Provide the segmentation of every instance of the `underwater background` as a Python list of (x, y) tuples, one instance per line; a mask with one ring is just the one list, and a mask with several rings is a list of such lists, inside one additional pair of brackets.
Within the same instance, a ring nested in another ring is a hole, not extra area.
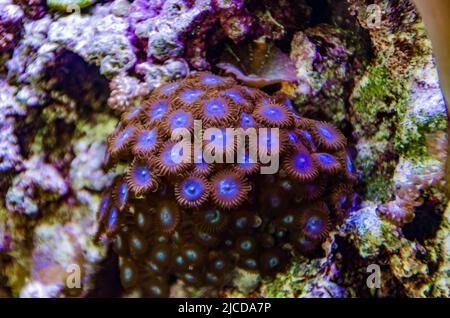
[[(0, 0), (0, 297), (388, 297), (450, 297), (450, 212), (445, 170), (448, 148), (447, 111), (430, 40), (415, 4), (406, 0), (112, 0)], [(172, 166), (164, 155), (169, 133), (181, 120), (190, 130), (193, 119), (203, 119), (208, 125), (281, 127), (281, 170), (275, 176), (264, 178), (255, 174), (257, 166)], [(217, 184), (230, 181), (239, 191), (224, 194)], [(187, 183), (200, 195), (182, 192)], [(240, 228), (242, 218), (252, 225)], [(150, 143), (153, 131), (160, 134)], [(175, 262), (184, 257), (188, 265)]]

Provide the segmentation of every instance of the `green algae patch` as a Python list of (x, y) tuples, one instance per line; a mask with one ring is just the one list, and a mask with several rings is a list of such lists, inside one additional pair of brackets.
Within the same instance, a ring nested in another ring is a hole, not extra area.
[(116, 126), (118, 121), (117, 119), (106, 114), (97, 114), (95, 123), (88, 121), (83, 121), (79, 122), (76, 128), (75, 135), (76, 138), (79, 138), (83, 136), (88, 140), (93, 142), (99, 140), (106, 140), (109, 134), (111, 134)]
[(405, 79), (395, 79), (383, 64), (383, 60), (373, 62), (369, 67), (364, 75), (357, 84), (351, 98), (353, 109), (353, 121), (356, 135), (365, 136), (357, 146), (358, 152), (356, 163), (361, 173), (361, 178), (364, 182), (368, 200), (382, 202), (388, 199), (392, 192), (391, 180), (397, 161), (393, 147), (390, 141), (395, 138), (402, 113), (407, 109), (408, 101), (407, 85)]
[[(384, 202), (390, 198), (393, 192), (393, 184), (389, 177), (378, 173), (375, 173), (368, 176), (365, 181), (366, 183), (366, 194), (365, 198), (370, 201)], [(382, 165), (389, 165), (389, 163), (386, 163)]]
[(426, 145), (426, 136), (437, 131), (445, 131), (447, 127), (447, 120), (445, 112), (439, 112), (431, 116), (419, 116), (409, 113), (405, 114), (404, 118), (399, 126), (399, 130), (394, 140), (394, 150), (400, 154), (404, 155), (405, 157), (416, 158), (426, 158), (430, 156)]
[(310, 283), (320, 277), (321, 259), (309, 259), (302, 256), (294, 257), (290, 267), (286, 271), (277, 275), (274, 280), (268, 280), (266, 279), (262, 282), (261, 293), (265, 298), (290, 298), (305, 297), (313, 288)]
[(80, 9), (88, 7), (96, 3), (98, 1), (96, 0), (47, 0), (47, 4), (49, 8), (60, 11), (67, 11), (72, 10), (78, 8)]
[(406, 107), (407, 93), (405, 80), (392, 78), (392, 74), (381, 64), (374, 64), (369, 67), (366, 73), (356, 87), (352, 97), (353, 108), (355, 112), (356, 122), (356, 126), (361, 129), (369, 129), (374, 134), (378, 132), (378, 125), (381, 120), (385, 117), (391, 118), (392, 123), (395, 125), (398, 114), (404, 111)]

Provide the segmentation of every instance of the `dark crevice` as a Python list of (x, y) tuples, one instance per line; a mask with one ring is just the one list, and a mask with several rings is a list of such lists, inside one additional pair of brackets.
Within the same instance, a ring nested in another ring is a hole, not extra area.
[(427, 198), (426, 198), (424, 203), (420, 206), (415, 209), (415, 216), (412, 222), (405, 225), (402, 230), (405, 237), (409, 240), (413, 241), (417, 240), (418, 242), (422, 243), (426, 240), (435, 238), (437, 232), (441, 223), (442, 219), (442, 213), (437, 207), (436, 203)]
[(306, 0), (307, 4), (311, 7), (312, 7), (312, 17), (311, 24), (314, 25), (322, 23), (326, 23), (330, 21), (330, 15), (331, 13), (328, 5), (326, 0)]
[(123, 293), (123, 289), (120, 282), (119, 265), (118, 256), (109, 248), (106, 258), (100, 263), (100, 270), (97, 272), (92, 280), (95, 284), (92, 290), (89, 291), (86, 297), (89, 298), (116, 298), (121, 297)]
[(53, 64), (47, 68), (44, 80), (47, 84), (49, 90), (59, 91), (76, 101), (77, 106), (77, 110), (83, 114), (100, 108), (107, 104), (107, 100), (110, 94), (108, 81), (104, 76), (100, 74), (99, 69), (96, 65), (86, 63), (79, 55), (67, 50), (62, 50), (58, 55)]

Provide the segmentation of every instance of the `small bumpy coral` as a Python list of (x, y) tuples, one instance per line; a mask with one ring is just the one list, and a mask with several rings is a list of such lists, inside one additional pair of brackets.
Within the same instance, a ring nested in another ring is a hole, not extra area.
[(5, 0), (0, 1), (0, 53), (4, 52), (11, 49), (16, 45), (20, 38), (22, 28), (21, 24), (24, 17), (23, 11), (17, 6), (11, 3), (11, 1)]
[(7, 179), (4, 174), (14, 171), (21, 171), (23, 158), (20, 154), (20, 148), (18, 144), (18, 140), (14, 132), (16, 124), (16, 117), (23, 116), (26, 114), (26, 110), (17, 102), (14, 97), (17, 91), (17, 89), (9, 85), (6, 81), (0, 80), (0, 181), (0, 185), (4, 184), (3, 180)]
[(20, 6), (24, 12), (27, 17), (31, 19), (36, 20), (40, 19), (45, 15), (46, 11), (46, 3), (45, 5), (46, 0), (15, 0), (13, 2)]
[(133, 2), (130, 6), (130, 12), (131, 40), (138, 48), (145, 47), (144, 52), (151, 61), (164, 61), (170, 58), (178, 58), (185, 57), (194, 68), (201, 69), (209, 69), (210, 65), (206, 58), (208, 38), (208, 33), (220, 25), (221, 38), (228, 38), (237, 43), (251, 33), (254, 19), (247, 10), (243, 0), (199, 0), (195, 1), (187, 0), (175, 0), (159, 1), (139, 0)]
[[(262, 91), (238, 85), (234, 79), (207, 73), (195, 73), (183, 80), (170, 83), (160, 87), (141, 105), (124, 113), (121, 121), (114, 132), (108, 137), (108, 155), (106, 166), (111, 167), (126, 164), (128, 171), (117, 177), (111, 187), (104, 192), (98, 213), (99, 229), (97, 240), (104, 235), (112, 240), (114, 250), (120, 257), (121, 282), (126, 290), (139, 289), (144, 296), (156, 297), (169, 295), (169, 282), (176, 278), (191, 286), (224, 286), (236, 267), (270, 276), (284, 270), (290, 259), (290, 249), (305, 255), (316, 251), (327, 234), (356, 203), (352, 185), (356, 178), (353, 161), (346, 149), (347, 140), (340, 131), (330, 124), (301, 117), (295, 112), (286, 97), (279, 94), (270, 96)], [(201, 120), (204, 128), (218, 128), (209, 136), (204, 135), (203, 151), (192, 156), (195, 160), (178, 160), (192, 145), (176, 148), (177, 143), (170, 137), (174, 128), (184, 128), (195, 133), (194, 120)], [(252, 143), (231, 163), (223, 163), (224, 157), (235, 155), (239, 143), (222, 131), (225, 127), (236, 128), (279, 128), (278, 139), (274, 129), (259, 133), (258, 145)], [(280, 169), (274, 174), (260, 174), (261, 163), (250, 156), (250, 149), (257, 146), (263, 152), (274, 156), (279, 155)], [(201, 160), (208, 151), (214, 153), (216, 161)]]
[(39, 207), (48, 203), (54, 201), (68, 192), (67, 184), (57, 170), (52, 166), (43, 162), (41, 158), (34, 157), (24, 163), (25, 171), (22, 172), (12, 180), (12, 184), (6, 195), (6, 206), (8, 210), (14, 213), (19, 213), (28, 215), (32, 215), (39, 212)]

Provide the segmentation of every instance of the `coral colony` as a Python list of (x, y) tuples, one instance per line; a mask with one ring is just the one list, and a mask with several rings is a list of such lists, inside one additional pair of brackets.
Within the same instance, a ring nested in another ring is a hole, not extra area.
[[(355, 204), (355, 196), (352, 190), (355, 174), (352, 158), (346, 151), (346, 138), (331, 124), (300, 117), (293, 109), (284, 95), (269, 96), (262, 91), (239, 85), (231, 78), (217, 76), (206, 72), (192, 73), (186, 79), (161, 86), (141, 105), (124, 113), (115, 131), (109, 136), (107, 166), (127, 165), (127, 172), (117, 177), (112, 185), (103, 195), (98, 214), (100, 225), (97, 240), (104, 234), (113, 241), (113, 249), (120, 257), (120, 277), (124, 289), (139, 289), (143, 295), (155, 297), (168, 295), (169, 282), (177, 278), (192, 286), (221, 286), (227, 283), (234, 268), (238, 267), (257, 272), (268, 277), (284, 270), (293, 252), (307, 254), (319, 249), (323, 238)], [(173, 129), (195, 133), (195, 121), (201, 121), (204, 131), (200, 151), (195, 151), (193, 143), (186, 138), (177, 141), (172, 138)], [(266, 128), (266, 133), (253, 138), (242, 147), (237, 138), (231, 138), (225, 131), (229, 127), (244, 130)], [(257, 147), (259, 152), (280, 160), (280, 168), (270, 174), (261, 173), (262, 162), (249, 154)]]

